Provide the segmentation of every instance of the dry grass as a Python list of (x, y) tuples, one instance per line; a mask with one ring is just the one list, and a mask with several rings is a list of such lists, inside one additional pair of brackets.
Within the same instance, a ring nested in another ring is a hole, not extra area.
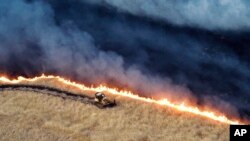
[[(99, 109), (94, 106), (85, 104), (71, 100), (64, 100), (61, 98), (40, 94), (35, 94), (34, 92), (16, 91), (9, 90), (7, 91), (0, 92), (0, 141), (33, 141), (37, 140), (42, 141), (105, 141), (189, 141), (228, 141), (229, 139), (228, 125), (223, 124), (196, 116), (191, 114), (176, 111), (156, 105), (133, 100), (124, 97), (116, 96), (116, 100), (119, 102), (119, 106), (111, 109), (107, 109), (103, 110)], [(32, 84), (47, 85), (80, 93), (81, 91), (75, 88), (62, 86), (62, 85), (54, 80), (43, 80)], [(83, 92), (90, 94), (94, 92)]]

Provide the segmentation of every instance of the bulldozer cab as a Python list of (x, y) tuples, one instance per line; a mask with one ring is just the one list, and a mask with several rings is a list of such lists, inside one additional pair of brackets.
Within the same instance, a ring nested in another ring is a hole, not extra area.
[(102, 102), (106, 97), (103, 93), (99, 92), (95, 93), (95, 101), (98, 102)]

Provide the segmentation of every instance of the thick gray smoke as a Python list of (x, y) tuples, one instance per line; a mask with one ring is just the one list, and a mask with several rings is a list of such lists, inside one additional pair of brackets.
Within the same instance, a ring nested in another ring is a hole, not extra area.
[[(41, 68), (40, 72), (45, 72), (54, 71), (58, 74), (69, 76), (75, 76), (80, 80), (95, 84), (98, 83), (108, 83), (110, 82), (144, 92), (157, 96), (162, 95), (178, 98), (185, 99), (184, 97), (189, 96), (189, 91), (181, 87), (171, 85), (168, 79), (161, 79), (156, 76), (145, 75), (135, 66), (130, 66), (125, 69), (123, 59), (122, 57), (113, 52), (105, 52), (100, 50), (95, 46), (94, 39), (86, 32), (81, 31), (71, 23), (65, 23), (61, 26), (57, 26), (53, 16), (55, 15), (49, 5), (42, 2), (35, 2), (29, 3), (18, 0), (6, 1), (2, 0), (0, 7), (0, 38), (1, 42), (0, 47), (1, 52), (0, 53), (1, 58), (0, 62), (2, 70), (6, 71), (11, 67), (18, 70), (24, 70), (28, 74), (34, 68)], [(19, 67), (15, 66), (16, 62), (18, 62)], [(171, 95), (172, 92), (176, 95)]]
[[(116, 11), (106, 7), (95, 5), (89, 5), (85, 3), (73, 1), (48, 0), (44, 2), (37, 0), (26, 2), (23, 0), (11, 0), (13, 1), (0, 0), (0, 73), (10, 73), (14, 75), (27, 75), (41, 73), (49, 73), (62, 75), (83, 82), (94, 84), (106, 83), (132, 89), (148, 96), (156, 97), (163, 96), (181, 101), (190, 100), (201, 105), (205, 104), (214, 106), (225, 112), (232, 114), (233, 108), (229, 105), (231, 104), (238, 108), (246, 109), (250, 107), (248, 96), (249, 89), (248, 84), (250, 76), (248, 62), (240, 58), (221, 41), (216, 39), (213, 34), (208, 35), (202, 31), (197, 34), (181, 29), (175, 29), (172, 27), (157, 26), (158, 22), (152, 24), (140, 17), (133, 17)], [(216, 28), (223, 29), (238, 29), (248, 25), (243, 21), (235, 20), (231, 25), (225, 22), (213, 22), (210, 18), (199, 17), (212, 24), (202, 24), (202, 20), (182, 18), (176, 12), (177, 16), (168, 15), (167, 18), (176, 18), (177, 20), (166, 19), (174, 24), (191, 26), (198, 25), (205, 28), (212, 29)], [(137, 16), (137, 12), (132, 12), (140, 5), (139, 0), (132, 5), (128, 2), (123, 5), (125, 7), (131, 6), (130, 11)], [(157, 7), (154, 11), (152, 7), (148, 7), (148, 14), (142, 9), (143, 14), (150, 17), (157, 12)], [(124, 1), (107, 1), (107, 3), (115, 3), (120, 4)], [(170, 3), (164, 3), (167, 6), (163, 9), (172, 11), (168, 7)], [(242, 99), (246, 101), (245, 106), (241, 105)], [(163, 6), (163, 1), (155, 2)], [(236, 90), (240, 95), (235, 95)], [(145, 5), (150, 4), (148, 0)], [(177, 2), (172, 1), (172, 4)]]
[(246, 0), (81, 0), (84, 1), (88, 1), (92, 3), (98, 4), (102, 4), (104, 3), (116, 7), (118, 10), (128, 12), (135, 15), (141, 16), (145, 16), (166, 21), (176, 25), (183, 26), (199, 27), (211, 30), (245, 30), (245, 28), (250, 28), (250, 14), (249, 16), (250, 11), (249, 7), (250, 5), (250, 1)]

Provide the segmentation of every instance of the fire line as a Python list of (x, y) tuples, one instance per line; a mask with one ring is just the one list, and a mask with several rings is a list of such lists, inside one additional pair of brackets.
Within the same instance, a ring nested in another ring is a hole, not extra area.
[(0, 82), (2, 82), (12, 84), (18, 84), (24, 81), (33, 82), (37, 81), (41, 79), (56, 79), (64, 84), (71, 86), (76, 87), (82, 90), (99, 91), (104, 91), (114, 95), (118, 95), (131, 98), (132, 99), (138, 100), (150, 103), (154, 103), (160, 105), (161, 105), (175, 109), (179, 111), (187, 112), (190, 113), (205, 117), (219, 122), (229, 124), (236, 124), (234, 125), (240, 124), (244, 124), (244, 123), (238, 120), (233, 120), (229, 119), (226, 115), (216, 113), (211, 110), (212, 111), (205, 111), (201, 110), (197, 107), (187, 105), (183, 104), (175, 104), (167, 99), (167, 98), (161, 100), (157, 100), (149, 98), (141, 97), (137, 94), (130, 92), (132, 91), (119, 90), (115, 88), (112, 88), (102, 85), (95, 87), (88, 87), (83, 84), (77, 83), (70, 80), (64, 79), (63, 77), (50, 75), (44, 75), (43, 73), (43, 75), (31, 78), (27, 78), (20, 76), (16, 79), (8, 79), (10, 78), (4, 76), (0, 76)]

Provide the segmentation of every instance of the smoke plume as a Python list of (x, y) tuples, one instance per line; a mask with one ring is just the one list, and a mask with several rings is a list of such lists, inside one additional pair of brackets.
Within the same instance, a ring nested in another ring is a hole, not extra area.
[[(233, 19), (227, 18), (223, 21), (213, 22), (209, 18), (201, 16), (199, 20), (189, 14), (190, 18), (180, 18), (180, 13), (168, 12), (168, 16), (159, 16), (159, 18), (165, 17), (167, 22), (157, 21), (154, 8), (150, 1), (145, 2), (142, 13), (136, 12), (137, 6), (141, 7), (138, 0), (132, 6), (128, 1), (125, 5), (120, 1), (105, 1), (120, 9), (133, 13), (135, 16), (123, 12), (119, 12), (113, 7), (94, 1), (90, 4), (82, 1), (64, 1), (16, 0), (8, 1), (0, 0), (0, 72), (15, 76), (20, 75), (30, 76), (45, 73), (60, 75), (82, 82), (90, 84), (99, 84), (104, 83), (130, 89), (150, 97), (165, 97), (181, 101), (190, 101), (200, 105), (212, 106), (228, 114), (234, 114), (232, 109), (236, 108), (241, 116), (248, 117), (250, 104), (249, 93), (249, 84), (250, 80), (249, 63), (248, 34), (239, 32), (212, 32), (200, 29), (186, 28), (186, 25), (195, 26), (208, 29), (242, 29), (249, 26), (244, 20), (237, 20), (231, 23), (225, 21)], [(167, 11), (171, 5), (163, 1), (159, 1), (158, 5), (166, 6)], [(188, 3), (180, 2), (178, 6), (190, 5), (194, 0)], [(204, 13), (210, 13), (208, 8)], [(240, 45), (240, 49), (235, 47)], [(223, 16), (228, 17), (222, 12)]]
[(247, 0), (201, 0), (203, 1), (197, 0), (166, 0), (82, 0), (87, 1), (91, 3), (100, 4), (107, 4), (112, 6), (116, 8), (120, 11), (128, 12), (135, 15), (144, 16), (162, 20), (169, 22), (176, 25), (183, 26), (189, 26), (193, 27), (193, 26), (207, 29), (212, 30), (243, 30), (246, 28), (250, 29), (250, 14), (249, 16), (250, 11), (248, 7), (250, 6), (250, 2)]

